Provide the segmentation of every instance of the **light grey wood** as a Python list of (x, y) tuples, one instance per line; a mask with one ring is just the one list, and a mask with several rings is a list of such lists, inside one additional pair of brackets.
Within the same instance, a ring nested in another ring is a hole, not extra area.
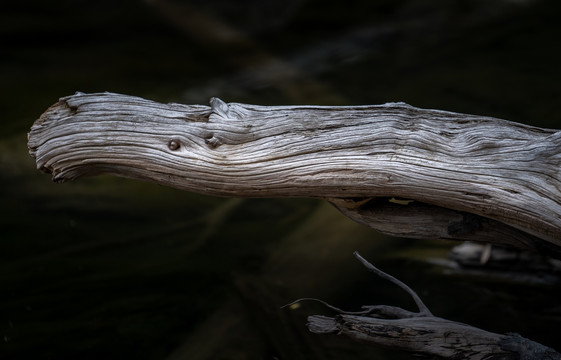
[[(399, 226), (377, 222), (369, 212), (374, 199), (379, 202), (396, 198), (404, 210), (412, 206), (430, 206), (435, 212), (406, 210), (412, 224), (406, 231), (413, 237), (435, 237), (454, 238), (453, 234), (477, 231), (472, 225), (457, 229), (442, 217), (473, 215), (476, 219), (491, 220), (507, 227), (498, 232), (516, 234), (514, 243), (532, 244), (542, 242), (553, 249), (561, 246), (561, 132), (487, 117), (416, 108), (403, 103), (391, 103), (373, 106), (263, 106), (229, 103), (213, 97), (209, 105), (162, 104), (136, 97), (109, 93), (87, 94), (78, 93), (61, 99), (37, 120), (28, 135), (30, 152), (36, 159), (38, 168), (52, 174), (55, 181), (62, 182), (83, 176), (107, 173), (149, 181), (185, 190), (221, 196), (266, 197), (286, 196), (323, 198), (331, 201), (348, 216), (388, 233), (400, 234)], [(427, 232), (426, 225), (437, 228)], [(491, 241), (494, 236), (487, 236), (484, 241)], [(509, 243), (508, 236), (501, 241)]]

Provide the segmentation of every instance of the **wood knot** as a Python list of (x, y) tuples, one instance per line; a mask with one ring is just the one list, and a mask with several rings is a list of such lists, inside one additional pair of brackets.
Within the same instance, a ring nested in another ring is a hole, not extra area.
[(222, 144), (218, 138), (213, 135), (212, 136), (205, 138), (205, 143), (210, 147), (208, 148), (214, 149), (221, 145)]
[(168, 142), (168, 148), (173, 151), (175, 151), (179, 149), (181, 145), (179, 140), (173, 139)]

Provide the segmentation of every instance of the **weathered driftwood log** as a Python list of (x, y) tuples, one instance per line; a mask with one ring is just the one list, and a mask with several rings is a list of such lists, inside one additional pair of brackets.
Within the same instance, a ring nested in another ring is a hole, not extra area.
[(344, 335), (354, 340), (377, 346), (407, 351), (421, 355), (451, 359), (470, 359), (475, 360), (492, 359), (561, 360), (561, 354), (550, 348), (513, 333), (503, 335), (486, 331), (469, 325), (437, 317), (432, 314), (414, 291), (400, 281), (376, 268), (357, 253), (354, 254), (369, 270), (401, 287), (412, 296), (419, 308), (419, 312), (412, 312), (396, 307), (383, 305), (365, 306), (361, 312), (347, 312), (326, 304), (330, 308), (340, 313), (334, 317), (316, 315), (308, 317), (308, 328), (312, 333)]
[(53, 180), (60, 182), (88, 175), (108, 173), (149, 181), (190, 191), (222, 196), (266, 197), (284, 196), (325, 198), (331, 201), (347, 216), (387, 233), (418, 238), (442, 238), (487, 241), (540, 250), (558, 256), (561, 245), (561, 132), (533, 127), (493, 118), (416, 108), (403, 103), (392, 103), (376, 106), (261, 106), (224, 102), (216, 98), (211, 99), (210, 106), (198, 105), (163, 104), (135, 97), (108, 93), (94, 94), (77, 94), (63, 98), (47, 110), (34, 124), (29, 135), (29, 147), (39, 169), (53, 174)]

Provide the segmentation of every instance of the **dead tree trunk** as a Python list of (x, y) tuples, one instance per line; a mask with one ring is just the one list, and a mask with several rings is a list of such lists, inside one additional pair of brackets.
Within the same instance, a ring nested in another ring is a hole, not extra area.
[(77, 94), (63, 98), (47, 110), (34, 124), (28, 136), (30, 152), (36, 159), (38, 168), (53, 175), (54, 181), (61, 182), (82, 176), (106, 173), (150, 181), (185, 190), (223, 196), (267, 197), (282, 196), (323, 198), (329, 200), (346, 215), (385, 233), (408, 237), (486, 241), (538, 250), (557, 257), (561, 254), (561, 132), (533, 127), (493, 118), (416, 108), (403, 103), (392, 103), (375, 106), (261, 106), (233, 103), (227, 104), (216, 98), (211, 99), (210, 106), (198, 105), (163, 104), (135, 97), (108, 93), (94, 94)]

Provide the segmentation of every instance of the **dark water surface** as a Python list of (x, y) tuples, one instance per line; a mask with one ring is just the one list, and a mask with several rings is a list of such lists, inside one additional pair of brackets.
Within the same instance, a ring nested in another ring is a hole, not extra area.
[(255, 0), (52, 1), (20, 1), (4, 4), (0, 13), (0, 180), (1, 184), (0, 289), (0, 359), (409, 359), (410, 355), (376, 349), (338, 337), (309, 334), (305, 325), (308, 314), (332, 314), (318, 303), (303, 303), (297, 310), (279, 308), (299, 297), (317, 297), (350, 311), (366, 304), (390, 304), (414, 310), (414, 303), (402, 291), (365, 271), (351, 255), (354, 250), (417, 290), (434, 314), (497, 332), (515, 332), (558, 349), (561, 308), (558, 283), (453, 274), (424, 260), (445, 259), (452, 243), (388, 238), (352, 222), (324, 202), (308, 199), (225, 199), (192, 194), (145, 183), (105, 176), (59, 185), (37, 171), (26, 147), (26, 133), (35, 119), (58, 98), (76, 92), (113, 91), (165, 102), (206, 103), (212, 95), (230, 101), (264, 104), (374, 104), (402, 100), (415, 106), (494, 116), (544, 127), (560, 128), (561, 80), (559, 42), (561, 30), (559, 1), (490, 0), (472, 1), (259, 1)]

